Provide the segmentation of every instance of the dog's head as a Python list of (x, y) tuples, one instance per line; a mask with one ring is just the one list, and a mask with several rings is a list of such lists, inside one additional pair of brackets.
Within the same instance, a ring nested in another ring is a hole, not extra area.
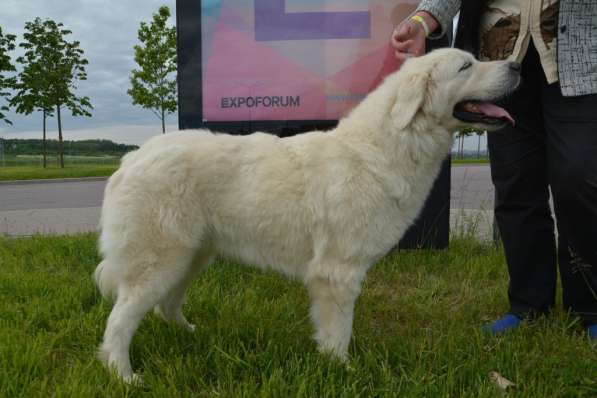
[(409, 59), (396, 75), (397, 90), (396, 99), (391, 111), (393, 123), (398, 128), (403, 128), (416, 121), (418, 117), (433, 120), (438, 124), (452, 131), (465, 126), (471, 126), (479, 129), (491, 131), (499, 129), (514, 121), (507, 111), (495, 104), (513, 92), (520, 83), (520, 64), (508, 61), (480, 62), (467, 52), (455, 49), (440, 49), (421, 57)]

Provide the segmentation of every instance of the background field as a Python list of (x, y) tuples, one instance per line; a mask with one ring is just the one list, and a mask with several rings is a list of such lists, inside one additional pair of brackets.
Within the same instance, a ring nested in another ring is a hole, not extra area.
[[(99, 156), (65, 155), (65, 165), (71, 166), (95, 164), (100, 165), (113, 165), (119, 163), (120, 157), (118, 156)], [(38, 167), (42, 167), (42, 155), (18, 155), (14, 156), (5, 156), (0, 165), (2, 167), (20, 167), (25, 166)], [(52, 168), (59, 167), (59, 158), (54, 155), (47, 157), (47, 166)]]
[(491, 245), (477, 243), (469, 239), (456, 239), (448, 251), (415, 251), (392, 254), (370, 271), (356, 309), (354, 336), (350, 348), (351, 360), (346, 366), (317, 353), (310, 336), (312, 331), (308, 316), (308, 297), (302, 285), (271, 273), (246, 268), (220, 260), (194, 283), (185, 312), (198, 329), (192, 335), (151, 315), (145, 318), (132, 344), (133, 367), (144, 375), (144, 387), (130, 387), (113, 380), (94, 357), (111, 306), (99, 296), (90, 277), (98, 261), (94, 234), (69, 237), (40, 237), (0, 240), (0, 397), (74, 396), (79, 397), (135, 396), (312, 397), (495, 397), (501, 394), (487, 375), (496, 370), (518, 385), (506, 395), (517, 397), (597, 397), (597, 353), (576, 320), (560, 312), (497, 339), (482, 335), (480, 326), (506, 311), (506, 275), (502, 252)]
[(47, 150), (47, 167), (43, 169), (43, 142), (38, 139), (0, 139), (0, 181), (61, 178), (109, 176), (117, 169), (121, 158), (125, 153), (139, 148), (133, 145), (118, 144), (108, 140), (96, 140), (64, 141), (64, 169), (60, 168), (58, 153), (58, 141), (49, 139), (46, 144)]
[[(112, 156), (65, 156), (65, 169), (60, 169), (57, 157), (48, 157), (48, 168), (41, 168), (42, 163), (41, 156), (29, 155), (20, 155), (18, 156), (9, 156), (5, 157), (4, 164), (0, 164), (0, 181), (64, 178), (72, 178), (110, 176), (118, 167), (120, 161), (120, 157)], [(453, 165), (470, 164), (488, 164), (487, 158), (466, 158), (462, 159), (452, 158)]]
[(452, 160), (452, 164), (457, 164), (455, 165), (462, 164), (489, 164), (489, 158), (485, 157), (471, 157), (459, 158), (453, 155)]
[[(41, 154), (43, 150), (43, 142), (38, 139), (0, 139), (0, 181), (63, 178), (110, 176), (117, 168), (121, 158), (125, 153), (137, 149), (137, 146), (120, 144), (107, 140), (64, 141), (65, 169), (59, 168), (58, 145), (57, 140), (48, 140), (46, 144), (47, 151), (47, 167), (43, 168), (43, 162)], [(452, 161), (454, 165), (465, 164), (483, 164), (488, 162), (487, 157), (479, 157), (468, 150), (463, 157), (453, 152)]]
[(65, 168), (60, 168), (57, 157), (48, 157), (47, 167), (43, 169), (42, 164), (41, 156), (29, 155), (21, 155), (17, 156), (6, 156), (3, 164), (0, 164), (0, 181), (41, 179), (64, 178), (73, 178), (90, 177), (109, 176), (117, 169), (120, 161), (120, 157), (114, 156), (65, 156)]

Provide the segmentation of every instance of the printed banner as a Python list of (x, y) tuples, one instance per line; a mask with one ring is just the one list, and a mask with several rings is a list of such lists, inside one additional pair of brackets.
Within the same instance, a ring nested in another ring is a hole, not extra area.
[(418, 1), (378, 0), (202, 0), (202, 113), (204, 122), (229, 121), (286, 120), (337, 120), (355, 105), (387, 75), (399, 67), (389, 43), (394, 26), (412, 12)]

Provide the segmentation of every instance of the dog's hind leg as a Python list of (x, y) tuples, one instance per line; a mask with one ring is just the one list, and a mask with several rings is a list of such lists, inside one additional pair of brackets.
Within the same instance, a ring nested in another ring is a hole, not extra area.
[(117, 299), (108, 320), (102, 343), (99, 350), (99, 358), (110, 368), (114, 369), (125, 382), (136, 382), (138, 378), (132, 371), (129, 355), (129, 347), (133, 336), (141, 320), (148, 311), (163, 299), (176, 283), (182, 279), (191, 263), (194, 252), (186, 248), (176, 247), (158, 251), (144, 251), (141, 262), (138, 254), (127, 262), (120, 258), (119, 262), (124, 268), (118, 281)]
[(355, 301), (360, 292), (360, 281), (335, 280), (327, 276), (318, 276), (308, 280), (307, 285), (311, 300), (311, 307), (310, 314), (315, 327), (315, 337), (320, 351), (331, 353), (342, 360), (346, 359), (349, 344), (352, 332), (353, 314)]
[(103, 341), (99, 350), (99, 358), (106, 366), (114, 370), (126, 383), (134, 383), (139, 381), (138, 375), (133, 373), (129, 356), (129, 348), (132, 337), (145, 313), (151, 308), (148, 303), (147, 299), (150, 294), (127, 293), (119, 295), (117, 300), (108, 319)]
[(154, 312), (167, 321), (173, 321), (187, 330), (191, 332), (195, 330), (195, 325), (188, 322), (182, 311), (182, 307), (186, 298), (186, 292), (198, 274), (208, 266), (213, 257), (211, 249), (201, 249), (195, 256), (192, 262), (180, 280), (176, 283), (159, 303), (154, 307)]

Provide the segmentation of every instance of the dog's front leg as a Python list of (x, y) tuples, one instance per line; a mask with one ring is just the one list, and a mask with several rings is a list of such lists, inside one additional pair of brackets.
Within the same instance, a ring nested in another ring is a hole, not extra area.
[(311, 300), (311, 316), (315, 329), (314, 337), (318, 344), (319, 350), (336, 356), (342, 360), (346, 359), (349, 344), (352, 332), (353, 314), (355, 301), (360, 292), (360, 281), (337, 280), (329, 276), (317, 276), (306, 281)]

